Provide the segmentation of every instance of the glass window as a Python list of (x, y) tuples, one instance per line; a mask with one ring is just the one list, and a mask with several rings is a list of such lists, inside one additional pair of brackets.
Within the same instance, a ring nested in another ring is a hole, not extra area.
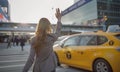
[(96, 36), (95, 36), (89, 35), (91, 36), (81, 36), (80, 39), (80, 43), (78, 43), (82, 46), (91, 45), (96, 45)]
[(97, 36), (97, 45), (99, 45), (103, 44), (109, 40), (104, 36)]
[(62, 40), (66, 38), (68, 36), (60, 36), (62, 37), (58, 37), (57, 41), (54, 42), (54, 44), (59, 44)]
[(86, 44), (89, 45), (97, 45), (97, 37), (95, 36), (91, 36), (91, 37), (88, 43)]
[(81, 36), (80, 39), (80, 43), (78, 43), (82, 46), (89, 46), (94, 45), (94, 46), (103, 44), (109, 40), (104, 36), (99, 36), (93, 35), (89, 35), (87, 36)]
[(64, 46), (77, 46), (79, 42), (79, 36), (73, 36), (75, 37), (71, 37), (67, 39), (64, 43)]

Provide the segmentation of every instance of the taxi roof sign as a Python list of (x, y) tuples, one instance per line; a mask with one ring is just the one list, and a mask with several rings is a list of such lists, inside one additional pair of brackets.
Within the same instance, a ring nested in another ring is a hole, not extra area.
[(107, 30), (106, 32), (120, 32), (120, 26), (118, 25), (110, 25)]

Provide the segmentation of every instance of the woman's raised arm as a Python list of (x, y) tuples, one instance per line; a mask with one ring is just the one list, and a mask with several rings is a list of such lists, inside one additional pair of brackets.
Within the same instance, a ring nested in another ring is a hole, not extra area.
[(62, 24), (61, 22), (61, 18), (62, 16), (59, 8), (57, 8), (56, 11), (55, 15), (58, 21), (57, 20), (57, 25), (55, 34), (58, 36), (60, 36)]

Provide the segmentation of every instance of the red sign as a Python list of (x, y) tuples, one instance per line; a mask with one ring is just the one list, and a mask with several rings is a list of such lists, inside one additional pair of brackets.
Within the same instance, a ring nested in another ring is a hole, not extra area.
[(0, 12), (0, 19), (3, 19), (3, 16)]

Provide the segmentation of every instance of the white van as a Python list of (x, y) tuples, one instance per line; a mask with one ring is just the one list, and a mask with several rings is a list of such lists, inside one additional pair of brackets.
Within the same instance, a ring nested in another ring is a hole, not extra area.
[(120, 26), (118, 25), (110, 25), (107, 30), (106, 32), (120, 32)]

